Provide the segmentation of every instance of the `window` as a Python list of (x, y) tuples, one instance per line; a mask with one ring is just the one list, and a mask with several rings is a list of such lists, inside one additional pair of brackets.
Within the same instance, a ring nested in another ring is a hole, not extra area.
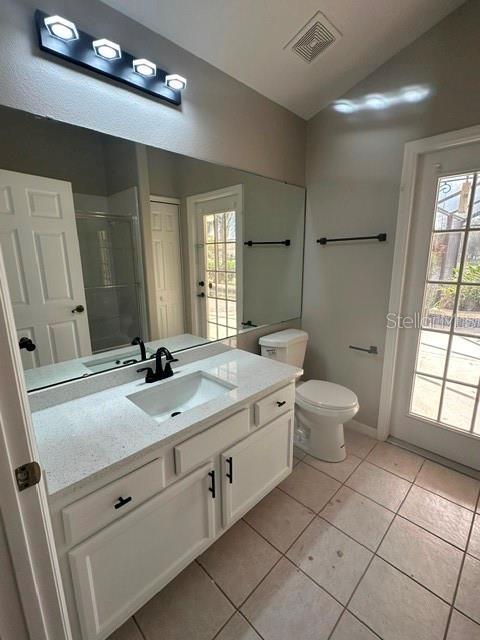
[(439, 178), (422, 311), (422, 326), (419, 337), (410, 408), (411, 413), (460, 430), (469, 432), (480, 437), (480, 416), (478, 408), (480, 371), (480, 172)]
[(236, 244), (236, 215), (234, 210), (219, 213), (204, 215), (205, 266), (207, 293), (207, 338), (215, 340), (238, 334), (237, 319), (237, 267)]

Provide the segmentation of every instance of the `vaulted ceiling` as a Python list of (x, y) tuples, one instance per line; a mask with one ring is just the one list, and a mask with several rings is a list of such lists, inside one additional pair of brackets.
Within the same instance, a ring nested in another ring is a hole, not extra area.
[[(400, 50), (417, 38), (464, 2), (463, 0), (140, 0), (102, 0), (107, 4), (165, 37), (303, 118), (308, 119), (345, 92)], [(330, 39), (325, 28), (334, 36), (335, 42), (326, 48), (310, 63), (291, 48), (294, 42), (305, 35), (299, 51), (307, 57), (321, 49), (323, 38)], [(319, 24), (308, 33), (301, 31), (311, 19)]]

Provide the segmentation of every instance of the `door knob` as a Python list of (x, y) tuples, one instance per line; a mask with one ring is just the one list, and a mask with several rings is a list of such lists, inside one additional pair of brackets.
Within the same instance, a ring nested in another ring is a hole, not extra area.
[(200, 292), (202, 293), (197, 294), (197, 297), (203, 298), (205, 297), (205, 293), (204, 292)]
[(85, 309), (83, 305), (77, 305), (73, 310), (72, 308), (72, 313), (83, 313)]

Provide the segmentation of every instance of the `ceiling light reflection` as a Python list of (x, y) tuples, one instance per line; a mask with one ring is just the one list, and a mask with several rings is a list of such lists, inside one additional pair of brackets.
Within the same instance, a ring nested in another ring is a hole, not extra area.
[(431, 93), (431, 89), (425, 85), (414, 85), (401, 88), (399, 91), (385, 93), (369, 94), (355, 100), (338, 100), (332, 104), (332, 108), (339, 113), (346, 114), (350, 114), (361, 111), (366, 111), (370, 110), (377, 111), (381, 111), (396, 105), (417, 103), (426, 99)]

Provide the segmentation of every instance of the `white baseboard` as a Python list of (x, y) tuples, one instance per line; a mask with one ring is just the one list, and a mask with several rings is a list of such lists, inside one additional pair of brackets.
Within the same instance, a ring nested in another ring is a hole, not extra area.
[(346, 423), (345, 427), (363, 434), (378, 440), (378, 432), (376, 428), (369, 426), (354, 419), (353, 419)]

